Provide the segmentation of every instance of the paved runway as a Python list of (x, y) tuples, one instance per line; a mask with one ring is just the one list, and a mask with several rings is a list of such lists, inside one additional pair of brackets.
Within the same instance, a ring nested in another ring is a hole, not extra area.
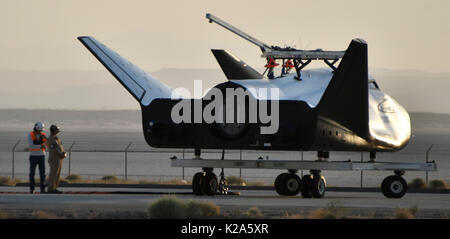
[[(331, 205), (336, 205), (352, 212), (353, 215), (368, 216), (391, 214), (398, 208), (405, 208), (418, 207), (418, 216), (428, 218), (450, 218), (450, 194), (416, 193), (407, 193), (402, 199), (387, 199), (381, 193), (371, 192), (327, 192), (324, 199), (305, 199), (300, 196), (290, 197), (281, 197), (273, 191), (263, 190), (240, 190), (240, 196), (193, 196), (190, 189), (141, 189), (119, 188), (60, 188), (65, 194), (28, 194), (28, 187), (0, 187), (0, 212), (26, 214), (35, 211), (66, 212), (72, 212), (78, 215), (89, 213), (108, 213), (119, 212), (143, 216), (149, 204), (164, 196), (165, 193), (175, 193), (177, 197), (186, 200), (210, 201), (221, 207), (221, 212), (231, 212), (238, 209), (244, 211), (251, 207), (257, 207), (265, 214), (271, 216), (283, 215), (287, 212), (291, 214), (299, 214), (320, 208), (325, 208)], [(103, 194), (90, 194), (94, 192), (100, 192)], [(68, 192), (76, 192), (74, 195)]]

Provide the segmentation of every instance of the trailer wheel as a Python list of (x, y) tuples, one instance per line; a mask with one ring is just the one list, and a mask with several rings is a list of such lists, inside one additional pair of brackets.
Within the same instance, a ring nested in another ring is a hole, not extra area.
[(388, 198), (400, 198), (404, 196), (407, 190), (407, 184), (405, 180), (400, 176), (394, 175), (386, 177), (383, 181), (381, 188), (383, 195), (387, 197)]
[(202, 172), (198, 172), (200, 173), (196, 173), (193, 177), (192, 184), (193, 193), (198, 196), (200, 196), (204, 194), (202, 188), (202, 182), (203, 176), (204, 176)]
[(285, 173), (280, 179), (280, 183), (281, 191), (285, 193), (284, 195), (290, 196), (294, 196), (298, 194), (300, 192), (301, 188), (301, 180), (298, 175), (289, 173)]
[(279, 175), (278, 175), (275, 180), (274, 185), (275, 191), (280, 195), (286, 195), (284, 191), (283, 191), (280, 183), (281, 179), (284, 175), (289, 174), (287, 173), (283, 173)]
[(217, 176), (213, 173), (206, 173), (206, 174), (203, 178), (201, 185), (201, 187), (203, 190), (203, 192), (205, 195), (212, 196), (216, 194), (218, 187), (218, 183)]
[(317, 198), (322, 198), (325, 196), (326, 188), (326, 182), (324, 177), (320, 175), (314, 175), (313, 179), (312, 179), (310, 188), (312, 197)]
[(302, 180), (301, 194), (303, 198), (311, 198), (312, 196), (311, 191), (310, 187), (311, 189), (312, 180), (312, 176), (308, 174), (309, 175), (304, 175), (301, 180)]

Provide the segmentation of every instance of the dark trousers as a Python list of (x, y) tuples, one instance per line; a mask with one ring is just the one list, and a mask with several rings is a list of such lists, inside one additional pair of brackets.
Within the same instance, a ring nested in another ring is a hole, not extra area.
[(34, 190), (35, 188), (35, 182), (34, 178), (37, 164), (39, 166), (40, 182), (40, 187), (41, 191), (44, 191), (45, 189), (45, 156), (31, 156), (29, 157), (30, 165), (30, 171), (29, 176), (30, 190)]

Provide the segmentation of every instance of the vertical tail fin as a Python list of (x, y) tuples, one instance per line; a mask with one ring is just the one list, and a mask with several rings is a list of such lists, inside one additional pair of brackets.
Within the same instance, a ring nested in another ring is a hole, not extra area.
[(351, 130), (361, 137), (367, 139), (369, 135), (368, 92), (368, 64), (367, 43), (361, 39), (353, 39), (346, 51), (346, 52), (334, 74), (318, 106), (319, 115), (323, 116), (336, 122)]
[(244, 62), (229, 52), (225, 50), (219, 49), (213, 49), (211, 50), (222, 69), (228, 80), (254, 79), (261, 79), (264, 77)]

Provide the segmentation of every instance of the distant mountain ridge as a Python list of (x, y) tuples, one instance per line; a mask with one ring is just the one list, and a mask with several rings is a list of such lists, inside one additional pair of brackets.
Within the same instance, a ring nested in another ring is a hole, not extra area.
[[(91, 71), (83, 70), (28, 71), (0, 69), (0, 79), (2, 83), (0, 89), (0, 108), (18, 109), (22, 108), (31, 109), (35, 108), (50, 109), (93, 110), (106, 110), (139, 109), (139, 105), (110, 73), (106, 70), (95, 70)], [(413, 70), (395, 70), (370, 68), (369, 72), (377, 81), (381, 89), (390, 95), (409, 111), (416, 112), (433, 112), (450, 114), (450, 95), (447, 91), (450, 87), (450, 72), (435, 73)], [(226, 78), (218, 65), (213, 65), (211, 69), (188, 69), (166, 68), (149, 73), (173, 88), (183, 87), (193, 92), (194, 80), (202, 80), (203, 91), (220, 83), (225, 82)], [(262, 68), (256, 68), (262, 72)]]

